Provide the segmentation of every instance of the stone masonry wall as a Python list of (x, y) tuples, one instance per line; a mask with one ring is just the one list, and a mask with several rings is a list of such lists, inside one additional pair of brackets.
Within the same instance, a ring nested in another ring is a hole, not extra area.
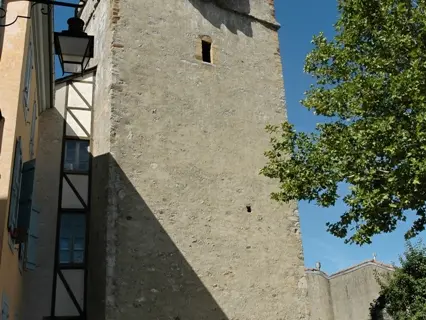
[[(306, 286), (297, 210), (294, 203), (282, 206), (271, 201), (269, 195), (276, 185), (258, 174), (265, 161), (263, 153), (269, 144), (264, 125), (285, 119), (284, 96), (277, 30), (272, 2), (259, 0), (223, 1), (184, 0), (180, 1), (115, 0), (99, 2), (94, 12), (96, 17), (106, 17), (105, 24), (91, 22), (88, 29), (96, 36), (106, 37), (107, 42), (97, 42), (98, 68), (96, 87), (93, 144), (92, 222), (89, 254), (98, 267), (103, 259), (106, 263), (106, 270), (97, 273), (94, 267), (88, 283), (93, 299), (89, 306), (94, 319), (254, 320), (307, 319)], [(213, 42), (214, 65), (196, 60), (201, 36), (209, 36)], [(88, 18), (87, 7), (81, 15)], [(98, 310), (104, 306), (104, 315)]]
[(332, 300), (329, 279), (327, 275), (320, 271), (307, 271), (308, 295), (310, 311), (310, 320), (335, 320), (333, 309), (333, 302)]
[(105, 320), (106, 306), (111, 300), (111, 295), (106, 292), (108, 279), (112, 279), (111, 275), (107, 279), (107, 274), (111, 274), (115, 262), (107, 257), (107, 219), (112, 217), (107, 216), (108, 196), (108, 173), (110, 145), (110, 125), (111, 95), (113, 83), (112, 61), (113, 51), (112, 35), (114, 28), (113, 11), (114, 1), (88, 0), (80, 16), (86, 23), (86, 33), (95, 36), (95, 47), (94, 58), (90, 63), (90, 67), (97, 66), (95, 83), (94, 106), (92, 114), (92, 139), (91, 144), (92, 166), (91, 201), (88, 268), (87, 305), (88, 319), (97, 320)]

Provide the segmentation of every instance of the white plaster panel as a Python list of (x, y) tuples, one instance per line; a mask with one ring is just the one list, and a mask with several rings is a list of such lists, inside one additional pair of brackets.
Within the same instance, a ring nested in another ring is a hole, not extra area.
[(66, 136), (89, 137), (91, 130), (91, 111), (81, 110), (68, 110), (67, 114), (66, 123), (67, 121)]
[(63, 270), (62, 272), (76, 299), (79, 304), (79, 305), (83, 310), (84, 302), (84, 270)]
[(88, 110), (92, 108), (93, 92), (93, 84), (86, 79), (84, 79), (83, 82), (78, 82), (76, 81), (69, 84), (68, 98), (68, 102), (67, 106), (70, 107), (81, 108), (88, 109)]
[(60, 84), (56, 86), (55, 97), (55, 108), (59, 113), (60, 115), (64, 116), (65, 112), (66, 98), (66, 90), (67, 88), (65, 84)]

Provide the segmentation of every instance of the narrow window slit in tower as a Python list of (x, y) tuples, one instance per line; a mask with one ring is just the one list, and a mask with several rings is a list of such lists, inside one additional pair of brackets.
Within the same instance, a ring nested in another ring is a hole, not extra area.
[(203, 40), (202, 41), (202, 59), (203, 61), (208, 63), (212, 63), (211, 54), (211, 49), (212, 45), (211, 42), (210, 42)]

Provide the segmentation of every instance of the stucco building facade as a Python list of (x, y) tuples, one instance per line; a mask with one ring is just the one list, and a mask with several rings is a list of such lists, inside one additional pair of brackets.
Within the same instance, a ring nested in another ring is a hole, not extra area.
[[(37, 150), (39, 123), (38, 119), (42, 111), (52, 107), (53, 79), (51, 40), (51, 14), (44, 15), (38, 10), (31, 20), (19, 19), (7, 28), (0, 28), (0, 96), (1, 100), (0, 135), (0, 301), (1, 319), (17, 320), (21, 317), (23, 290), (23, 284), (26, 274), (35, 269), (36, 261), (37, 231), (39, 208), (33, 200), (34, 184), (34, 175), (37, 165)], [(10, 24), (18, 15), (27, 16), (30, 10), (30, 2), (3, 1), (0, 4), (0, 24)]]
[(394, 267), (374, 260), (369, 260), (327, 276), (327, 274), (318, 269), (307, 269), (306, 272), (308, 284), (308, 294), (311, 320), (383, 320), (388, 319), (384, 313), (384, 319), (372, 319), (370, 312), (371, 305), (379, 297), (380, 287), (376, 279), (386, 273), (390, 273), (394, 271)]

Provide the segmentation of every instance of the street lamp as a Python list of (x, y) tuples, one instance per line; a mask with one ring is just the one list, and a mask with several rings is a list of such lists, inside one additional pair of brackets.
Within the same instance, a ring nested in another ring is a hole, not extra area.
[(84, 21), (76, 17), (68, 19), (68, 30), (65, 30), (59, 33), (55, 31), (54, 38), (55, 53), (59, 56), (59, 60), (62, 68), (63, 73), (82, 73), (86, 68), (91, 58), (93, 58), (94, 42), (94, 37), (88, 35), (83, 31)]
[[(90, 59), (93, 58), (94, 44), (94, 37), (88, 35), (84, 31), (84, 21), (76, 16), (67, 20), (68, 30), (54, 33), (54, 39), (55, 53), (59, 56), (59, 60), (62, 68), (63, 73), (67, 73), (82, 74), (87, 67)], [(66, 7), (74, 8), (77, 16), (77, 9), (82, 8), (86, 0), (80, 0), (80, 4), (75, 4), (63, 1), (47, 0), (24, 0), (31, 3), (30, 16), (23, 16), (19, 15), (11, 22), (4, 24), (0, 24), (0, 27), (6, 27), (15, 23), (19, 18), (30, 19), (34, 7), (39, 4), (47, 5), (47, 12), (44, 7), (40, 11), (46, 15), (51, 13), (51, 5), (56, 5)], [(6, 10), (2, 5), (2, 0), (0, 0), (0, 21), (6, 17)]]

